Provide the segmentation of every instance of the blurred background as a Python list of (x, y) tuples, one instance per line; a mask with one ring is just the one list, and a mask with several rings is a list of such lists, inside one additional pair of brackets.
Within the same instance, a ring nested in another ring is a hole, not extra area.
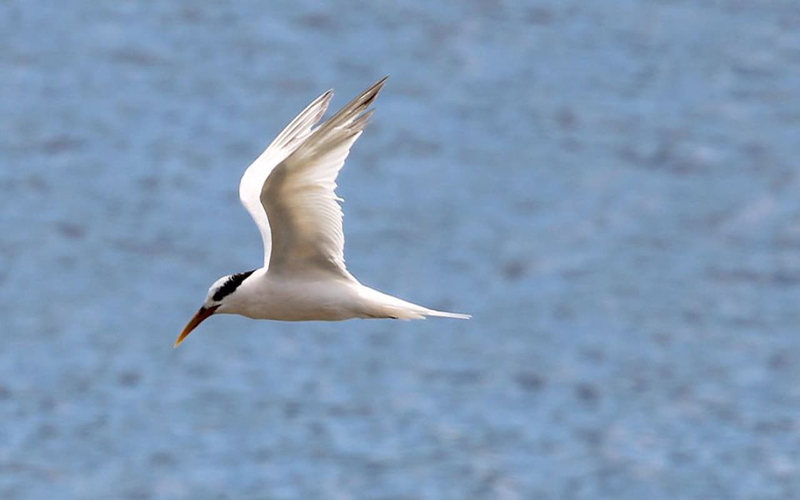
[[(800, 4), (792, 1), (643, 1), (281, 2), (32, 2), (0, 1), (0, 498), (257, 499), (789, 498), (800, 494), (800, 340), (800, 181), (796, 156), (800, 132)], [(386, 73), (391, 75), (372, 121), (340, 176), (349, 267), (364, 283), (432, 307), (472, 313), (473, 321), (284, 323), (215, 316), (175, 351), (171, 345), (216, 278), (260, 266), (262, 249), (257, 230), (238, 201), (238, 181), (245, 168), (296, 113), (324, 90), (336, 87), (335, 109)]]

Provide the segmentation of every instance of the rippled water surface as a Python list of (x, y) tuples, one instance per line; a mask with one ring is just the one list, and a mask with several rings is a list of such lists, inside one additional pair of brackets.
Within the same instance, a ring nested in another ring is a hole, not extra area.
[[(790, 498), (800, 494), (800, 181), (797, 156), (800, 136), (800, 4), (791, 1), (439, 2), (398, 4), (385, 2), (26, 2), (0, 1), (0, 499), (256, 499)], [(391, 74), (372, 121), (340, 176), (349, 267), (366, 284), (433, 307), (471, 312), (473, 321), (282, 323), (220, 317), (208, 321), (176, 351), (171, 344), (216, 278), (260, 264), (260, 239), (237, 197), (239, 175), (280, 129), (315, 96), (335, 85), (335, 108), (384, 74)]]

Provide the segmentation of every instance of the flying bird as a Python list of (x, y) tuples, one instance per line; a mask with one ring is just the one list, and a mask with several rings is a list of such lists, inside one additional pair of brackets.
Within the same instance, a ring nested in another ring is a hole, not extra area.
[(222, 277), (211, 286), (202, 306), (184, 328), (174, 345), (178, 346), (203, 321), (214, 314), (239, 314), (250, 318), (290, 321), (320, 320), (331, 321), (359, 318), (423, 319), (427, 316), (468, 319), (469, 315), (434, 310), (393, 297), (363, 285), (346, 269), (344, 255), (343, 214), (335, 191), (337, 177), (352, 147), (368, 123), (372, 111), (368, 109), (389, 77), (384, 77), (354, 99), (324, 123), (316, 126), (326, 111), (333, 95), (330, 89), (304, 108), (246, 170), (239, 184), (240, 200), (258, 226), (264, 246), (264, 262), (261, 268)]

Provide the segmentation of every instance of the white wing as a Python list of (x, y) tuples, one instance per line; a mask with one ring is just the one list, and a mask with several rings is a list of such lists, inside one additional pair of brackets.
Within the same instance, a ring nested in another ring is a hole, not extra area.
[(272, 250), (269, 266), (270, 272), (280, 273), (286, 271), (302, 273), (311, 269), (332, 271), (340, 275), (351, 277), (346, 270), (343, 252), (344, 242), (342, 223), (342, 212), (335, 193), (336, 179), (353, 145), (366, 125), (371, 114), (368, 109), (387, 79), (383, 78), (353, 100), (317, 129), (274, 169), (265, 182), (261, 194), (261, 202), (268, 216), (272, 230)]
[(260, 200), (261, 191), (266, 180), (272, 170), (301, 144), (312, 133), (312, 128), (322, 117), (327, 109), (333, 93), (330, 89), (317, 98), (298, 115), (290, 123), (274, 140), (256, 160), (248, 167), (240, 181), (239, 192), (240, 200), (258, 227), (262, 238), (264, 249), (264, 266), (268, 265), (271, 253), (271, 234), (268, 219)]

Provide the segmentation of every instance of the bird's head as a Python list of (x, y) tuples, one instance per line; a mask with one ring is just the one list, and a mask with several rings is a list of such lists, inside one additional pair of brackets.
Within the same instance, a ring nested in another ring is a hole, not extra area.
[(204, 303), (188, 323), (179, 336), (174, 345), (177, 348), (183, 341), (199, 324), (212, 315), (216, 313), (226, 313), (231, 301), (232, 296), (246, 278), (251, 275), (253, 271), (246, 272), (225, 276), (217, 280), (209, 289)]

